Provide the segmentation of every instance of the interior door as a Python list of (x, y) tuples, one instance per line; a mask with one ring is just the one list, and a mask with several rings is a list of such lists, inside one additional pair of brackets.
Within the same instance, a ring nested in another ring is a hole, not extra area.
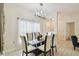
[(70, 40), (72, 34), (73, 36), (75, 33), (75, 26), (74, 22), (69, 22), (71, 23), (67, 23), (66, 27), (67, 25), (66, 30), (67, 30), (66, 37), (67, 40)]

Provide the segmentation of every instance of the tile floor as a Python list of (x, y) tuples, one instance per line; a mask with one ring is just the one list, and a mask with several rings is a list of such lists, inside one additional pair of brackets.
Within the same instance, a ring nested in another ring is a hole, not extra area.
[[(79, 48), (76, 48), (75, 52), (72, 45), (72, 42), (70, 41), (64, 40), (60, 40), (58, 41), (57, 50), (57, 54), (55, 51), (55, 56), (79, 56)], [(22, 50), (20, 50), (6, 54), (6, 56), (22, 56)], [(32, 53), (31, 53), (27, 56), (36, 56)], [(42, 56), (43, 56), (43, 52), (42, 54), (39, 55)], [(46, 55), (49, 56), (49, 53)]]

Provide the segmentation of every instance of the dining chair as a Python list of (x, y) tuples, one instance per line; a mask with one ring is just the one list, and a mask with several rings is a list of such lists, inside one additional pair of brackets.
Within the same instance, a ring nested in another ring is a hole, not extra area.
[(23, 50), (22, 55), (23, 56), (25, 52), (26, 56), (30, 53), (32, 53), (36, 48), (34, 46), (30, 45), (28, 45), (28, 43), (26, 39), (28, 39), (24, 36), (20, 36), (22, 41), (22, 46)]
[(26, 33), (27, 39), (29, 41), (33, 40), (33, 33)]
[(71, 38), (74, 49), (74, 51), (77, 46), (79, 49), (79, 44), (78, 39), (76, 35), (72, 35)]
[(51, 33), (52, 37), (52, 43), (51, 47), (52, 51), (52, 55), (54, 55), (54, 47), (56, 52), (57, 52), (57, 47), (58, 46), (54, 45), (55, 34), (52, 35)]
[(34, 35), (35, 35), (35, 39), (38, 39), (39, 33), (40, 32), (35, 32)]
[(47, 53), (50, 52), (50, 57), (51, 55), (51, 38), (50, 40), (48, 35), (46, 35), (45, 38), (44, 44), (38, 47), (37, 48), (42, 51), (42, 54), (43, 52), (45, 57)]

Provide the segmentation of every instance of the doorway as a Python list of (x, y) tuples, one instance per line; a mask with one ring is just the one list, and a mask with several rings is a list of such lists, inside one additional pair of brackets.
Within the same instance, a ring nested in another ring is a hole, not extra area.
[(75, 23), (73, 22), (68, 22), (70, 23), (66, 23), (66, 40), (70, 40), (71, 39), (71, 35), (74, 35), (75, 33)]

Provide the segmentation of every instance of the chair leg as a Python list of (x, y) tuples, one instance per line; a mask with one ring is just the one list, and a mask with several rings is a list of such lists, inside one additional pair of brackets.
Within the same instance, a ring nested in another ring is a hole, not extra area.
[(51, 55), (51, 49), (50, 51), (50, 57)]
[(26, 57), (28, 55), (26, 52)]
[(52, 47), (52, 55), (54, 55), (54, 51)]
[(22, 52), (22, 57), (24, 54), (24, 52)]
[(74, 49), (75, 51), (75, 47), (74, 45)]
[(28, 53), (27, 53), (23, 51), (22, 56), (24, 56), (24, 52), (25, 53), (27, 57)]
[(44, 52), (44, 56), (46, 56), (46, 52)]
[(57, 47), (55, 47), (55, 52), (57, 52)]

